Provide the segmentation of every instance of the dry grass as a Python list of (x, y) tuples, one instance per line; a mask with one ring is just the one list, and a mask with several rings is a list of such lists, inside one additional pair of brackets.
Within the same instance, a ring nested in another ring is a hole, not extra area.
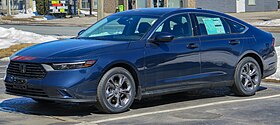
[(1, 49), (0, 50), (0, 58), (9, 57), (10, 56), (16, 52), (24, 48), (35, 44), (33, 43), (26, 43), (22, 44), (19, 44), (10, 46), (9, 48)]
[(35, 19), (31, 18), (14, 18), (11, 16), (5, 16), (1, 17), (2, 20), (6, 20), (15, 21), (31, 21)]
[(264, 79), (261, 81), (267, 82), (280, 83), (280, 80), (270, 79)]

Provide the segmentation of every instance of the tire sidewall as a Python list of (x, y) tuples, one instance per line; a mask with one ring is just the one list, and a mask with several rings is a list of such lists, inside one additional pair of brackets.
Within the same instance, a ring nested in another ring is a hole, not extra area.
[[(248, 96), (252, 95), (256, 94), (255, 93), (259, 88), (261, 82), (261, 78), (262, 76), (260, 67), (256, 60), (250, 57), (246, 57), (242, 59), (238, 64), (236, 68), (235, 73), (234, 85), (238, 92), (242, 95)], [(249, 91), (245, 90), (240, 80), (241, 79), (240, 76), (242, 68), (246, 63), (250, 63), (248, 62), (253, 63), (257, 66), (258, 73), (260, 74), (257, 85), (252, 91)]]
[[(102, 77), (99, 83), (97, 93), (97, 100), (100, 105), (105, 112), (110, 113), (118, 113), (123, 112), (129, 109), (129, 108), (133, 102), (136, 94), (136, 90), (135, 83), (133, 77), (130, 73), (130, 72), (125, 69), (120, 67), (116, 67), (106, 72)], [(132, 93), (131, 97), (132, 96), (127, 105), (121, 108), (116, 108), (111, 106), (107, 100), (105, 95), (106, 87), (106, 83), (109, 79), (111, 77), (116, 74), (121, 74), (127, 77), (131, 84)]]

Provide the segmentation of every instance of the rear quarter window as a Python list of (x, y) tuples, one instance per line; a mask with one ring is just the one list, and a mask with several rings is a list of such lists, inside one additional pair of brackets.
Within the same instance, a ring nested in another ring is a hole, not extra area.
[(246, 27), (236, 22), (232, 21), (228, 19), (225, 19), (229, 25), (231, 30), (231, 33), (241, 33), (245, 31), (246, 29)]

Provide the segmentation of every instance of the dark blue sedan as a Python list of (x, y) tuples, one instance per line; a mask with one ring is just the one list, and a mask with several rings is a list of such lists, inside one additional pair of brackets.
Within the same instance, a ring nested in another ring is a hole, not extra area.
[(127, 11), (114, 14), (103, 19), (85, 30), (82, 30), (76, 38), (47, 42), (23, 49), (10, 57), (11, 61), (8, 67), (5, 79), (6, 92), (10, 94), (23, 96), (31, 98), (38, 102), (85, 102), (95, 104), (99, 110), (109, 113), (118, 113), (128, 110), (134, 100), (153, 95), (159, 95), (186, 91), (190, 89), (206, 88), (224, 86), (232, 87), (233, 92), (240, 96), (250, 96), (255, 94), (259, 87), (262, 79), (275, 73), (277, 62), (276, 53), (274, 48), (275, 40), (271, 34), (256, 28), (240, 20), (222, 13), (207, 10), (197, 9), (186, 9), (163, 8), (159, 9), (140, 9)]

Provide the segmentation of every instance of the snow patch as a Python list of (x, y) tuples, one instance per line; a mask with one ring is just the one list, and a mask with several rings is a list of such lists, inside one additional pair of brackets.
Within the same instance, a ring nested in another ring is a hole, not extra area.
[(17, 30), (14, 28), (10, 28), (8, 29), (0, 27), (0, 49), (7, 48), (11, 46), (12, 45), (23, 43), (39, 43), (46, 42), (50, 41), (57, 40), (57, 38), (53, 36), (41, 35), (35, 33), (29, 32), (18, 30)]
[(2, 61), (6, 62), (10, 60), (9, 57), (4, 57), (6, 58), (1, 58), (0, 61)]
[[(88, 16), (90, 15), (90, 11), (82, 10), (80, 10), (80, 13), (85, 15)], [(97, 16), (97, 12), (93, 11), (92, 10), (92, 15)]]
[(253, 25), (260, 26), (280, 26), (280, 19), (275, 19), (273, 20), (265, 21), (261, 22), (257, 22), (253, 23)]
[(12, 16), (15, 18), (33, 18), (31, 17), (36, 16), (35, 12), (34, 14), (31, 8), (29, 9), (28, 9), (26, 13), (22, 12), (18, 14)]
[(13, 15), (13, 18), (18, 18), (16, 19), (22, 18), (20, 19), (24, 18), (24, 19), (28, 18), (32, 18), (36, 21), (49, 20), (55, 19), (57, 18), (51, 15), (43, 15), (45, 16), (40, 15), (36, 12), (33, 12), (32, 9), (28, 9), (26, 13), (23, 11), (22, 10), (19, 14)]

